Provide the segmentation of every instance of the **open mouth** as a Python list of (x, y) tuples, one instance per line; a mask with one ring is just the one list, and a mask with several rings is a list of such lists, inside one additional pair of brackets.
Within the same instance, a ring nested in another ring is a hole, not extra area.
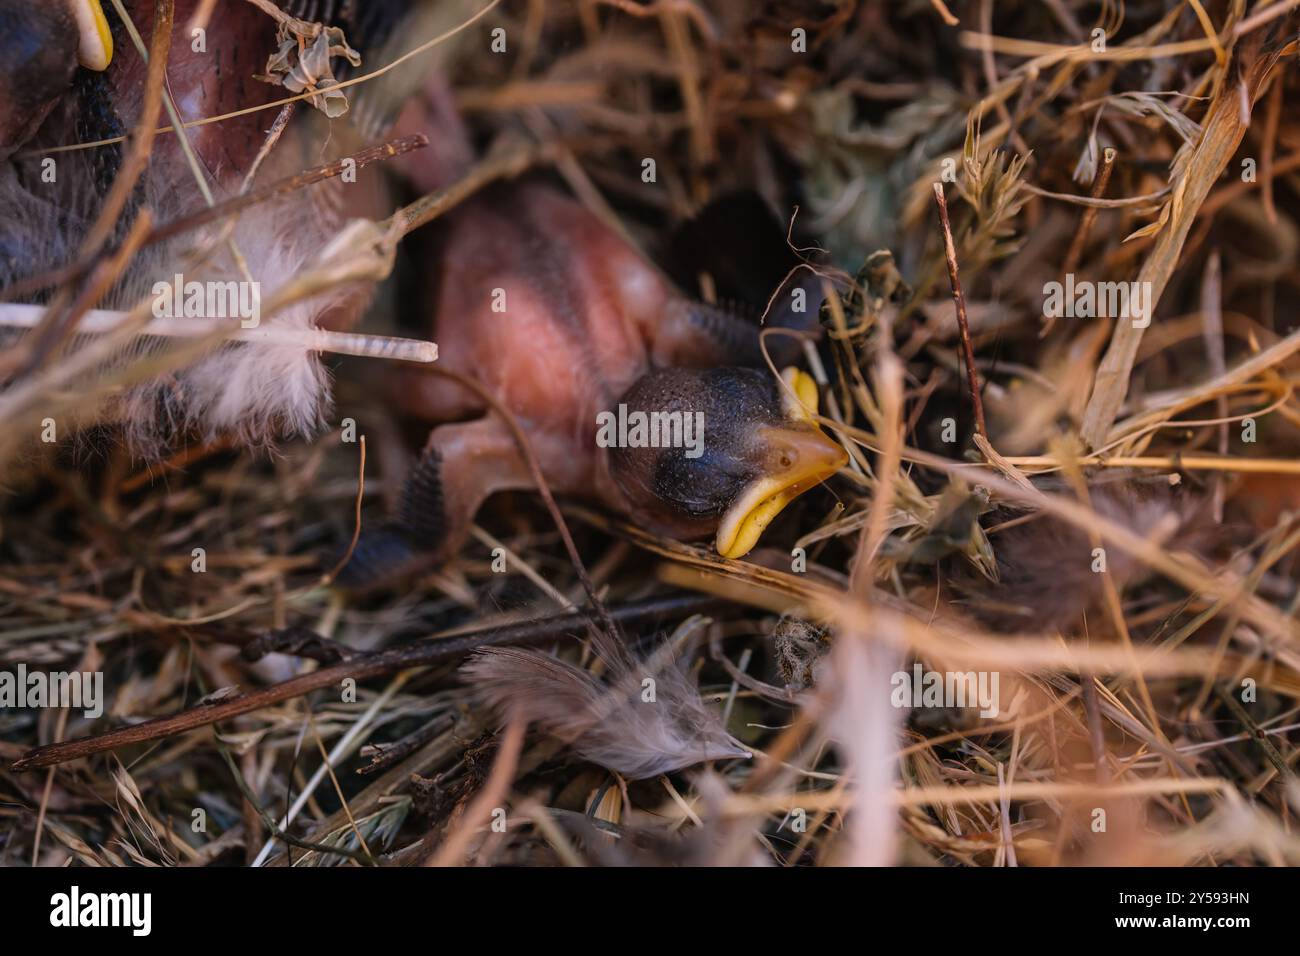
[(788, 368), (783, 375), (799, 397), (800, 404), (787, 404), (787, 415), (795, 424), (787, 428), (774, 429), (768, 440), (790, 464), (778, 473), (763, 475), (750, 484), (725, 512), (716, 534), (716, 550), (725, 558), (740, 558), (752, 550), (765, 530), (787, 505), (805, 491), (830, 477), (846, 464), (848, 459), (846, 452), (811, 422), (809, 412), (816, 413), (816, 389), (810, 378), (803, 373)]

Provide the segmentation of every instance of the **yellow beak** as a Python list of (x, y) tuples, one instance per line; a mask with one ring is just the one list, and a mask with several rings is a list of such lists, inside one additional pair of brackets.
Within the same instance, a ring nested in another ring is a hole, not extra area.
[(100, 71), (106, 70), (112, 59), (113, 47), (111, 33), (99, 0), (73, 0), (72, 5), (79, 32), (78, 59), (81, 65), (91, 70)]
[(817, 395), (815, 385), (806, 374), (788, 368), (782, 376), (796, 393), (800, 401), (787, 403), (787, 416), (793, 421), (789, 427), (767, 427), (761, 436), (774, 461), (781, 462), (772, 473), (762, 475), (748, 486), (724, 514), (716, 535), (716, 550), (725, 558), (740, 558), (752, 550), (766, 528), (788, 504), (805, 491), (828, 478), (847, 464), (848, 457), (844, 449), (811, 423), (809, 414), (817, 411)]

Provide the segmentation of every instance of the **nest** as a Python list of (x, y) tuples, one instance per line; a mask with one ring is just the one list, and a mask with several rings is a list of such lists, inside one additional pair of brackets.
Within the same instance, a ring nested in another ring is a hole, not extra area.
[[(400, 419), (375, 394), (359, 360), (334, 364), (334, 410), (268, 450), (179, 414), (171, 447), (134, 448), (102, 413), (103, 398), (188, 367), (229, 331), (105, 361), (48, 324), (8, 345), (0, 443), (6, 479), (0, 546), (0, 671), (100, 673), (104, 708), (0, 709), (0, 862), (54, 865), (759, 864), (1119, 865), (1295, 865), (1300, 677), (1300, 421), (1297, 304), (1300, 127), (1283, 103), (1296, 84), (1296, 5), (930, 2), (602, 2), (468, 4), (459, 24), (414, 40), (437, 52), (483, 155), (451, 188), (412, 201), (306, 266), (268, 309), (387, 275), (407, 238), (483, 186), (531, 170), (550, 176), (652, 253), (722, 196), (756, 195), (790, 239), (759, 314), (802, 280), (825, 295), (816, 339), (795, 339), (822, 390), (820, 424), (850, 451), (849, 467), (785, 511), (749, 557), (733, 562), (572, 501), (518, 493), (493, 499), (458, 555), (401, 583), (356, 594), (335, 585), (367, 528), (383, 525), (405, 466)], [(683, 766), (619, 762), (652, 728), (598, 702), (671, 667), (659, 686), (718, 722), (737, 753)], [(465, 656), (486, 647), (528, 648), (561, 664), (583, 692), (523, 713), (466, 683)], [(110, 288), (151, 227), (146, 221), (46, 294)], [(718, 300), (718, 274), (677, 275), (691, 296)], [(75, 438), (33, 442), (45, 419), (77, 422)], [(297, 64), (301, 97), (329, 101)], [(600, 643), (614, 633), (626, 658), (613, 667)], [(146, 157), (157, 141), (142, 135), (122, 145)], [(506, 53), (488, 56), (494, 30), (504, 30)], [(737, 238), (724, 221), (705, 247)]]

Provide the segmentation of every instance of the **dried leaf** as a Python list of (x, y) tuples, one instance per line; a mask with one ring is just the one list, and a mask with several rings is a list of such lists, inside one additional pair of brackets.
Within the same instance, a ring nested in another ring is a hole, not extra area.
[(279, 20), (277, 31), (278, 50), (268, 60), (265, 75), (256, 77), (268, 83), (282, 85), (292, 93), (315, 92), (307, 101), (332, 119), (347, 113), (349, 100), (341, 89), (329, 89), (337, 84), (331, 65), (332, 57), (343, 56), (353, 67), (361, 64), (360, 54), (349, 46), (341, 28), (285, 16)]

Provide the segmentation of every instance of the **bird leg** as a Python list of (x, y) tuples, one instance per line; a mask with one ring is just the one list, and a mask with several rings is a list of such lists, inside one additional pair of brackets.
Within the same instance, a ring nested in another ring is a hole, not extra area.
[(405, 483), (397, 519), (382, 528), (364, 534), (339, 582), (350, 587), (369, 587), (446, 561), (466, 538), (474, 515), (486, 499), (498, 491), (531, 488), (533, 481), (509, 428), (497, 418), (490, 416), (469, 422), (443, 425), (434, 429)]

